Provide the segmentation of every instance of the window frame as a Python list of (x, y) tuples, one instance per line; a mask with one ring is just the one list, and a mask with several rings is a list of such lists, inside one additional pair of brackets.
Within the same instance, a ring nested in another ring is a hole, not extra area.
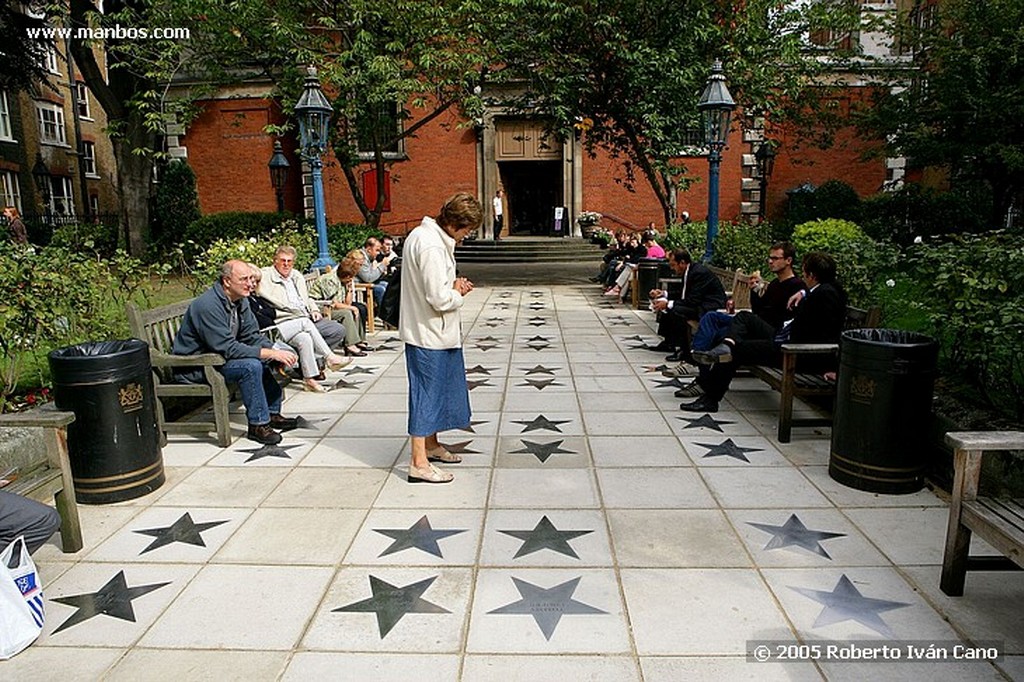
[(2, 170), (0, 173), (0, 197), (4, 206), (13, 206), (18, 209), (19, 213), (23, 212), (21, 201), (20, 185), (18, 175), (16, 172), (9, 170)]
[(13, 134), (13, 120), (11, 114), (9, 99), (6, 91), (0, 89), (0, 140), (11, 142), (15, 141)]
[[(65, 216), (72, 218), (76, 217), (74, 198), (74, 188), (71, 178), (64, 176), (51, 176), (49, 199), (49, 208), (52, 215)], [(61, 201), (66, 211), (62, 211), (58, 210), (58, 200)]]
[[(67, 140), (66, 125), (63, 108), (61, 105), (48, 102), (40, 102), (36, 102), (37, 121), (39, 128), (39, 139), (41, 144), (53, 145), (68, 146)], [(53, 114), (54, 120), (52, 124), (57, 135), (55, 139), (46, 133), (46, 126), (50, 124), (45, 119), (44, 112), (49, 112)]]
[[(401, 134), (404, 129), (403, 112), (402, 106), (397, 101), (393, 103), (396, 135), (395, 146), (394, 150), (382, 150), (382, 158), (387, 161), (408, 160), (405, 144), (405, 139)], [(360, 125), (356, 120), (352, 137), (357, 155), (360, 161), (375, 161), (375, 153), (373, 149), (364, 150), (361, 144)]]
[(76, 81), (78, 111), (77, 112), (80, 119), (90, 121), (94, 120), (91, 113), (91, 106), (89, 96), (89, 90), (87, 84), (83, 81)]
[(96, 163), (96, 147), (95, 142), (82, 140), (82, 160), (84, 173), (87, 177), (97, 179), (99, 178), (98, 169)]

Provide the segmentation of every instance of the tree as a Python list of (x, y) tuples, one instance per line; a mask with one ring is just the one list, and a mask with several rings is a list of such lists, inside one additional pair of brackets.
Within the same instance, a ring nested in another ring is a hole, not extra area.
[(864, 113), (862, 124), (889, 140), (889, 156), (908, 156), (916, 167), (946, 167), (953, 190), (967, 190), (980, 181), (992, 194), (991, 228), (1001, 225), (1014, 200), (1024, 193), (1024, 74), (1024, 41), (1020, 30), (1024, 17), (1024, 5), (1018, 0), (946, 0), (932, 7), (932, 21), (911, 21), (927, 15), (904, 16), (894, 29), (900, 41), (914, 53), (913, 71), (893, 72), (894, 81), (910, 86), (898, 91), (882, 93)]
[(521, 87), (521, 95), (512, 102), (518, 109), (551, 115), (555, 131), (563, 137), (585, 127), (584, 145), (592, 153), (599, 147), (625, 160), (627, 185), (638, 175), (648, 182), (663, 207), (666, 222), (673, 222), (675, 189), (689, 186), (680, 156), (702, 138), (696, 105), (714, 57), (724, 61), (731, 91), (747, 112), (770, 112), (774, 121), (813, 112), (814, 78), (835, 65), (808, 50), (807, 34), (812, 30), (829, 27), (836, 29), (855, 27), (856, 16), (850, 4), (828, 0), (802, 3), (781, 3), (776, 0), (746, 0), (738, 3), (721, 0), (621, 0), (611, 3), (594, 0), (521, 0), (499, 3), (495, 25), (490, 27), (495, 53), (504, 67), (496, 76)]
[(30, 14), (14, 3), (0, 3), (0, 36), (4, 36), (0, 47), (0, 90), (29, 90), (41, 82), (46, 82), (49, 76), (44, 60), (47, 45), (45, 41), (31, 36), (29, 32), (46, 27), (42, 9), (38, 9), (38, 13)]

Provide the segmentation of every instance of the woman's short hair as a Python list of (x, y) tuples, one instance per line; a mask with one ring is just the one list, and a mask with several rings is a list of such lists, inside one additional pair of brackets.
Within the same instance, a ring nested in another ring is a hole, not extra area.
[(442, 206), (436, 218), (439, 225), (453, 228), (457, 230), (470, 228), (475, 229), (481, 225), (483, 217), (482, 207), (478, 200), (471, 194), (464, 192), (460, 192), (450, 197)]

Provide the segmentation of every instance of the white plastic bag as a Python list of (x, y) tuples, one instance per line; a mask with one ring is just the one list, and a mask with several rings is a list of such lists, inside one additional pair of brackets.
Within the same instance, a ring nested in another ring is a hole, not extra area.
[[(18, 537), (0, 555), (0, 660), (9, 659), (30, 645), (42, 632), (44, 620), (44, 600), (38, 572), (22, 537)], [(17, 551), (18, 562), (15, 568), (9, 568), (12, 558)]]

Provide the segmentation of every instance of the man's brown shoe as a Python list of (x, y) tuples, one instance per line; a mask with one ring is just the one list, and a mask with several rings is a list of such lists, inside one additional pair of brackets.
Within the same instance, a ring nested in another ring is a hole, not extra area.
[(288, 431), (297, 428), (298, 424), (297, 418), (291, 418), (285, 417), (280, 414), (271, 414), (270, 419), (269, 426), (274, 429), (281, 431)]
[(266, 445), (275, 445), (281, 442), (282, 436), (271, 428), (269, 423), (259, 425), (249, 424), (247, 434), (247, 438), (256, 442)]

